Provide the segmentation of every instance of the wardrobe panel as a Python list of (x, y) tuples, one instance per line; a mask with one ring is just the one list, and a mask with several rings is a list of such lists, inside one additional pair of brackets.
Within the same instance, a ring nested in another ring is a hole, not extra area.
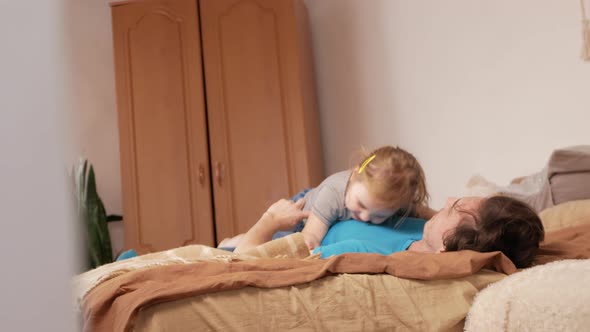
[(126, 246), (144, 252), (173, 248), (191, 243), (214, 244), (212, 219), (207, 144), (207, 137), (204, 107), (196, 1), (188, 0), (175, 1), (153, 1), (113, 7), (113, 28), (119, 104), (122, 166), (124, 197), (124, 218), (126, 238)]
[(218, 241), (248, 230), (268, 206), (280, 198), (289, 197), (301, 189), (317, 185), (322, 177), (321, 150), (309, 34), (304, 3), (300, 0), (136, 0), (112, 3), (120, 136), (126, 246), (143, 252), (165, 249), (193, 243), (214, 245), (214, 226)]
[(285, 1), (251, 0), (201, 0), (202, 38), (207, 90), (208, 120), (210, 136), (216, 223), (218, 240), (247, 230), (273, 202), (282, 197), (287, 197), (296, 190), (293, 186), (289, 158), (288, 122), (287, 113), (291, 110), (284, 97), (285, 91), (284, 78), (285, 55), (280, 42), (284, 35), (285, 8), (290, 3)]

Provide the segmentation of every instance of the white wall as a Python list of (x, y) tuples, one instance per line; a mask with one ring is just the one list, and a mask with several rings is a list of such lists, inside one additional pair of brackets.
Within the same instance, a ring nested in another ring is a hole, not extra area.
[[(493, 1), (475, 0), (306, 0), (312, 26), (326, 167), (326, 172), (333, 172), (349, 166), (351, 154), (361, 146), (374, 147), (386, 144), (396, 144), (406, 148), (417, 156), (425, 168), (434, 206), (439, 206), (447, 195), (461, 195), (467, 179), (475, 172), (499, 183), (506, 183), (513, 177), (539, 170), (553, 148), (573, 144), (590, 144), (588, 125), (590, 118), (590, 64), (579, 59), (581, 45), (579, 4), (577, 0), (560, 1), (550, 0)], [(95, 165), (98, 178), (98, 189), (109, 213), (122, 213), (117, 124), (112, 53), (110, 11), (106, 0), (70, 1), (68, 24), (74, 42), (69, 51), (77, 73), (72, 87), (77, 90), (73, 117), (75, 136), (80, 148), (67, 157), (73, 162), (80, 154), (86, 154)]]
[(68, 134), (63, 111), (68, 107), (69, 91), (65, 88), (69, 69), (64, 61), (63, 26), (63, 1), (3, 1), (0, 5), (0, 39), (3, 45), (0, 66), (0, 209), (1, 216), (0, 247), (0, 261), (2, 265), (0, 288), (0, 319), (2, 331), (74, 331), (73, 308), (70, 279), (76, 270), (74, 266), (77, 240), (71, 211), (69, 185), (64, 164), (64, 151), (71, 147), (63, 143)]
[(312, 28), (321, 113), (323, 142), (327, 172), (334, 172), (348, 166), (351, 153), (361, 145), (375, 147), (386, 144), (399, 145), (414, 153), (425, 168), (433, 206), (440, 206), (446, 196), (461, 194), (470, 174), (479, 173), (496, 182), (506, 184), (511, 178), (540, 170), (553, 148), (578, 144), (590, 144), (590, 63), (580, 61), (581, 38), (579, 1), (531, 0), (476, 0), (419, 1), (413, 0), (307, 0)]
[(68, 154), (67, 159), (72, 165), (82, 156), (86, 156), (93, 164), (97, 178), (97, 188), (108, 214), (122, 214), (122, 208), (119, 149), (118, 126), (116, 102), (110, 6), (108, 0), (96, 0), (84, 1), (68, 0), (67, 13), (65, 23), (68, 44), (67, 55), (74, 74), (70, 87), (73, 94), (71, 114), (73, 138), (78, 148)]

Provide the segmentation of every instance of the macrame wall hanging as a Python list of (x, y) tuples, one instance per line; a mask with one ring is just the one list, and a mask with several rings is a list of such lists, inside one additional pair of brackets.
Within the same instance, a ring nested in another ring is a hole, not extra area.
[(585, 61), (590, 61), (590, 22), (586, 13), (585, 0), (580, 0), (582, 20), (582, 35), (583, 39), (581, 57)]

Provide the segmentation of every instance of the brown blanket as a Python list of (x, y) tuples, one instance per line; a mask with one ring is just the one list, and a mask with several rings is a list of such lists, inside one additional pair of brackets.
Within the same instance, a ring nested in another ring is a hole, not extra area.
[[(130, 272), (105, 282), (88, 293), (83, 304), (84, 331), (125, 331), (130, 330), (139, 309), (148, 305), (185, 298), (201, 294), (247, 287), (273, 288), (310, 282), (328, 275), (343, 273), (385, 273), (402, 278), (426, 280), (436, 280), (462, 277), (487, 268), (508, 274), (516, 271), (514, 265), (503, 255), (497, 252), (491, 253), (478, 253), (469, 251), (435, 254), (425, 254), (410, 252), (402, 252), (387, 256), (372, 254), (345, 254), (324, 260), (276, 259), (263, 259), (254, 261), (222, 263), (218, 262), (199, 262), (194, 264), (165, 266)], [(566, 258), (590, 258), (590, 225), (583, 225), (566, 229), (547, 235), (537, 262), (539, 264)]]
[(516, 271), (514, 266), (501, 252), (481, 253), (468, 251), (435, 254), (426, 254), (411, 252), (402, 252), (387, 256), (375, 254), (346, 254), (322, 260), (278, 259), (262, 259), (254, 261), (222, 263), (216, 262), (201, 262), (183, 265), (171, 265), (130, 272), (105, 282), (88, 293), (83, 304), (84, 331), (127, 331), (132, 328), (134, 318), (141, 307), (162, 302), (175, 300), (206, 293), (248, 287), (273, 288), (310, 282), (328, 275), (340, 273), (385, 273), (399, 277), (412, 279), (433, 280), (456, 278), (473, 274), (482, 269), (486, 268), (509, 274)]
[(567, 228), (547, 234), (545, 241), (541, 245), (539, 252), (534, 263), (536, 265), (543, 264), (558, 260), (569, 259), (585, 259), (590, 258), (590, 223)]

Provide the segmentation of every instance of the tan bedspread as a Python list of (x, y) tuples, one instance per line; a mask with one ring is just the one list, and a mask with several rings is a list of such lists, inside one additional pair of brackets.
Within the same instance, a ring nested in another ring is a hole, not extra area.
[[(163, 266), (129, 272), (104, 282), (86, 295), (83, 305), (84, 331), (124, 331), (130, 329), (139, 309), (157, 303), (186, 298), (197, 295), (225, 290), (239, 289), (249, 286), (261, 288), (273, 288), (307, 283), (329, 275), (340, 273), (357, 273), (372, 274), (383, 273), (407, 279), (436, 280), (466, 277), (486, 268), (510, 274), (516, 270), (514, 266), (502, 253), (480, 253), (469, 251), (435, 254), (426, 254), (411, 252), (402, 252), (387, 256), (375, 254), (346, 254), (323, 260), (277, 259), (262, 259), (251, 261), (222, 263), (218, 262), (200, 262), (189, 264)], [(422, 304), (416, 304), (418, 309)]]
[(557, 231), (551, 233), (547, 235), (545, 240), (541, 245), (539, 252), (534, 263), (536, 265), (543, 264), (558, 260), (569, 259), (585, 259), (590, 258), (590, 223), (586, 223), (581, 225), (570, 227)]
[[(414, 324), (430, 324), (451, 329), (465, 317), (468, 307), (462, 309), (442, 307), (442, 299), (448, 297), (449, 305), (462, 299), (470, 303), (476, 290), (500, 278), (501, 274), (490, 275), (480, 271), (485, 268), (508, 274), (515, 272), (515, 266), (501, 253), (481, 253), (464, 251), (438, 254), (425, 254), (410, 252), (402, 252), (387, 256), (372, 254), (346, 254), (324, 260), (280, 259), (261, 259), (250, 261), (212, 262), (208, 261), (185, 264), (169, 265), (130, 271), (108, 280), (93, 289), (84, 297), (83, 306), (84, 329), (88, 331), (129, 331), (134, 325), (138, 312), (142, 308), (141, 325), (146, 326), (157, 323), (156, 316), (146, 316), (150, 305), (172, 301), (201, 301), (194, 296), (206, 294), (199, 299), (222, 298), (226, 296), (211, 294), (220, 291), (242, 290), (246, 294), (253, 292), (260, 298), (265, 297), (268, 291), (259, 288), (280, 288), (269, 293), (292, 292), (302, 289), (314, 289), (315, 293), (309, 295), (309, 299), (318, 296), (313, 303), (324, 303), (324, 299), (334, 298), (346, 293), (332, 291), (319, 286), (344, 280), (342, 288), (357, 287), (360, 293), (348, 300), (333, 302), (341, 305), (348, 301), (354, 310), (354, 305), (361, 306), (368, 318), (364, 320), (367, 329), (380, 326), (374, 319), (381, 309), (389, 307), (386, 312), (395, 317), (383, 323), (420, 330), (425, 325), (403, 325), (410, 321)], [(542, 263), (565, 258), (590, 258), (590, 225), (583, 225), (548, 234), (537, 263)], [(215, 330), (214, 326), (220, 326), (222, 331), (232, 326), (228, 316), (212, 315), (208, 319), (196, 318), (199, 328)], [(320, 314), (321, 310), (304, 299), (285, 299), (277, 300), (277, 305), (303, 305), (302, 308), (289, 307), (291, 311)], [(318, 324), (323, 328), (332, 324), (319, 317), (297, 315), (304, 321), (291, 320), (285, 324), (301, 324), (312, 329)], [(239, 315), (240, 309), (228, 299), (205, 310), (222, 310), (230, 308)], [(393, 296), (400, 301), (399, 306), (408, 309), (399, 313), (390, 311), (399, 309), (396, 303), (394, 309), (391, 301), (385, 302), (377, 301), (376, 293), (382, 298)], [(275, 319), (270, 316), (263, 322), (251, 323), (250, 327), (239, 326), (239, 330), (256, 330)], [(365, 275), (341, 277), (318, 280), (322, 277), (352, 273)], [(272, 312), (273, 302), (259, 307), (260, 312)], [(427, 321), (437, 309), (442, 316), (433, 323)], [(461, 315), (450, 314), (445, 310), (460, 310)], [(359, 317), (351, 315), (340, 317), (346, 321), (350, 317)], [(381, 287), (378, 294), (371, 287)], [(262, 304), (257, 300), (247, 305)], [(439, 330), (428, 325), (426, 330)], [(359, 299), (366, 295), (365, 303)], [(282, 321), (275, 320), (274, 327)], [(378, 276), (366, 274), (388, 274)]]
[(175, 301), (157, 304), (141, 310), (135, 321), (134, 332), (186, 331), (220, 331), (229, 332), (256, 331), (438, 331), (462, 331), (464, 319), (477, 292), (489, 284), (504, 278), (504, 274), (483, 269), (477, 274), (455, 279), (423, 281), (400, 278), (385, 274), (341, 274), (327, 277), (308, 283), (272, 289), (248, 288), (205, 294)]

